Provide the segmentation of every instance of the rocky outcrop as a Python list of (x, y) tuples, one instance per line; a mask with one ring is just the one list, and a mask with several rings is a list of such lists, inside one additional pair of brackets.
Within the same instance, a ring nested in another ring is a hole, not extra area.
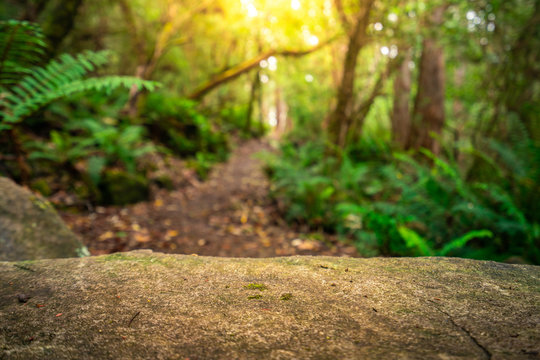
[(303, 257), (265, 259), (236, 259), (156, 254), (149, 252), (134, 252), (76, 259), (62, 259), (0, 264), (0, 359), (353, 359), (538, 359), (540, 348), (540, 267), (448, 258), (384, 258), (362, 259)]
[(17, 185), (12, 181), (6, 178), (0, 177), (0, 260), (24, 260), (54, 258), (65, 258), (86, 255), (87, 251), (78, 238), (68, 229), (49, 202), (37, 195)]

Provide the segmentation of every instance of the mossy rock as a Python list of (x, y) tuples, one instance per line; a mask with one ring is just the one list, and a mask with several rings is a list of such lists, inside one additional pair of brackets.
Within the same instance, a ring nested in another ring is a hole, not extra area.
[(101, 203), (108, 205), (116, 205), (120, 206), (144, 201), (148, 200), (150, 195), (149, 182), (143, 175), (129, 173), (118, 169), (105, 170), (100, 186), (101, 196)]
[(42, 195), (46, 197), (52, 195), (52, 191), (50, 186), (46, 179), (38, 179), (33, 181), (30, 185), (30, 188), (35, 191), (39, 192)]
[[(0, 263), (0, 354), (3, 359), (303, 359), (536, 359), (540, 351), (540, 267), (448, 258), (383, 258), (361, 259), (321, 257), (300, 257), (261, 259), (236, 259), (157, 254), (146, 250), (80, 259), (46, 260), (29, 263)], [(26, 305), (20, 301), (30, 297)]]
[(152, 182), (157, 186), (162, 189), (165, 189), (170, 191), (174, 190), (175, 186), (173, 181), (169, 175), (164, 174), (156, 177), (152, 179)]
[(51, 258), (61, 258), (74, 257), (88, 254), (87, 250), (76, 236), (64, 223), (51, 204), (39, 195), (33, 193), (26, 189), (19, 186), (9, 179), (0, 177), (0, 260), (27, 260)]

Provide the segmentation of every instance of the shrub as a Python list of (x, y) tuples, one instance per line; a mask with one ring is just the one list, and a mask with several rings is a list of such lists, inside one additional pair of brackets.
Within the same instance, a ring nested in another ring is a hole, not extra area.
[[(516, 201), (515, 188), (507, 186), (506, 182), (496, 178), (488, 182), (467, 180), (465, 173), (451, 160), (446, 160), (424, 150), (417, 154), (395, 154), (391, 157), (386, 148), (363, 150), (358, 146), (342, 153), (340, 159), (330, 155), (322, 142), (309, 142), (299, 146), (284, 144), (280, 155), (268, 157), (269, 174), (273, 180), (272, 194), (283, 206), (286, 218), (297, 223), (305, 223), (312, 227), (332, 230), (355, 240), (359, 249), (366, 254), (382, 253), (388, 255), (447, 255), (486, 259), (504, 260), (514, 255), (536, 263), (540, 262), (540, 254), (538, 248), (540, 237), (539, 225), (535, 221), (536, 214), (531, 214)], [(513, 179), (512, 183), (521, 183), (520, 179)], [(371, 158), (361, 154), (371, 154)]]

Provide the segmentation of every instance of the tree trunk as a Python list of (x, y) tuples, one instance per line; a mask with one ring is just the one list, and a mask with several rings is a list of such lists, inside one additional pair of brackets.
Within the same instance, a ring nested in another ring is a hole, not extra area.
[(259, 111), (258, 116), (259, 114), (259, 131), (257, 135), (258, 137), (263, 135), (264, 133), (264, 124), (265, 116), (268, 112), (266, 110), (264, 98), (263, 89), (262, 83), (259, 84), (258, 92), (258, 96), (257, 98)]
[(251, 128), (254, 109), (255, 101), (257, 100), (256, 95), (259, 90), (260, 86), (260, 72), (256, 70), (255, 76), (252, 81), (251, 88), (250, 97), (248, 107), (245, 126), (244, 128), (245, 132), (249, 134), (251, 132)]
[(278, 86), (276, 86), (275, 93), (275, 97), (276, 119), (276, 123), (274, 127), (273, 132), (276, 132), (281, 128), (282, 124), (282, 119), (284, 114), (283, 110), (283, 104), (281, 92), (281, 88)]
[(540, 1), (536, 1), (532, 15), (525, 24), (518, 38), (514, 43), (506, 66), (504, 87), (501, 92), (502, 96), (501, 102), (505, 104), (508, 110), (516, 113), (520, 118), (536, 146), (540, 146), (540, 116), (538, 116), (540, 108), (538, 97), (538, 79), (540, 79)]
[[(178, 32), (184, 24), (188, 23), (191, 18), (197, 13), (204, 11), (211, 2), (210, 0), (201, 1), (192, 9), (182, 14), (182, 16), (176, 16), (179, 12), (178, 5), (173, 2), (169, 2), (169, 6), (161, 28), (157, 36), (153, 51), (148, 55), (147, 47), (135, 20), (131, 7), (127, 0), (118, 0), (120, 5), (121, 10), (129, 28), (132, 29), (134, 52), (136, 54), (138, 65), (136, 71), (135, 76), (144, 80), (150, 80), (162, 57), (171, 47), (171, 40)], [(138, 102), (143, 90), (139, 90), (136, 86), (133, 86), (130, 92), (129, 99), (124, 110), (130, 117), (136, 116), (138, 109)], [(176, 41), (174, 45), (180, 45)]]
[[(461, 99), (457, 95), (453, 100), (452, 110), (455, 121), (455, 128), (453, 129), (454, 137), (454, 143), (457, 144), (464, 133), (466, 120), (466, 115), (465, 108)], [(463, 85), (465, 80), (466, 74), (466, 67), (464, 62), (459, 67), (455, 69), (454, 76), (454, 87), (460, 89)], [(459, 152), (459, 148), (456, 146), (453, 153), (454, 159), (458, 164), (462, 164), (465, 160), (465, 158), (461, 152)]]
[(47, 5), (47, 6), (43, 12), (44, 19), (42, 23), (43, 32), (47, 39), (50, 45), (49, 57), (53, 58), (61, 43), (73, 28), (75, 19), (84, 0), (60, 0)]
[(404, 149), (408, 142), (410, 134), (411, 121), (410, 114), (410, 105), (411, 79), (411, 71), (409, 67), (409, 63), (411, 59), (410, 51), (401, 61), (398, 71), (394, 80), (394, 89), (393, 110), (391, 120), (392, 142), (400, 149)]
[[(408, 148), (425, 148), (431, 151), (436, 155), (440, 153), (440, 145), (433, 135), (441, 134), (445, 120), (444, 102), (445, 98), (445, 65), (442, 47), (437, 42), (435, 38), (431, 37), (426, 37), (423, 42), (423, 47), (420, 64), (417, 95), (415, 100), (409, 144)], [(431, 25), (436, 26), (442, 23), (444, 11), (446, 7), (440, 7), (434, 10), (431, 20)]]
[(367, 39), (366, 32), (370, 13), (374, 0), (368, 0), (364, 8), (359, 12), (353, 29), (349, 35), (348, 47), (343, 66), (343, 73), (337, 95), (337, 104), (329, 119), (328, 130), (330, 141), (339, 146), (344, 147), (346, 140), (346, 135), (352, 121), (352, 117), (355, 79), (357, 62), (359, 53), (365, 44)]
[(21, 18), (21, 20), (23, 20), (31, 22), (37, 22), (39, 16), (42, 12), (49, 1), (50, 0), (35, 0), (33, 1), (27, 1), (26, 3), (24, 12)]
[(346, 139), (347, 143), (360, 139), (363, 126), (368, 115), (377, 97), (381, 95), (386, 81), (398, 67), (400, 61), (396, 59), (390, 59), (385, 68), (380, 74), (371, 91), (368, 97), (364, 100), (360, 104), (351, 116), (351, 121)]

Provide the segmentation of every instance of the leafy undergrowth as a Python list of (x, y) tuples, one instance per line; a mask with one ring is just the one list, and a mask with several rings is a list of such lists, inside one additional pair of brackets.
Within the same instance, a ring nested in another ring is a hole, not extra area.
[(467, 174), (454, 160), (435, 156), (424, 149), (418, 154), (392, 153), (387, 147), (373, 143), (350, 148), (340, 154), (341, 158), (331, 155), (323, 142), (307, 142), (300, 145), (289, 142), (283, 145), (280, 154), (266, 156), (268, 171), (273, 182), (272, 193), (289, 222), (337, 233), (344, 239), (352, 238), (360, 252), (365, 255), (454, 256), (484, 259), (540, 263), (540, 228), (537, 214), (527, 210), (527, 186), (533, 185), (534, 166), (525, 166), (522, 172), (511, 171), (516, 164), (497, 164), (486, 154), (481, 155), (496, 168), (490, 170), (491, 178), (484, 180), (467, 179)]

